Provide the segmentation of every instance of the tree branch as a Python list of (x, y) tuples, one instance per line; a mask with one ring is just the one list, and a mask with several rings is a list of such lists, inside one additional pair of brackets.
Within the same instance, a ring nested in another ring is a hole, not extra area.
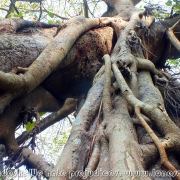
[[(92, 28), (97, 27), (101, 25), (109, 24), (110, 23), (112, 19), (103, 18), (99, 19), (99, 18), (90, 19), (86, 19), (82, 17), (77, 17), (73, 18), (67, 22), (65, 28), (62, 28), (61, 30), (51, 43), (47, 46), (35, 61), (29, 66), (28, 71), (24, 74), (19, 75), (1, 72), (0, 73), (1, 89), (4, 90), (8, 90), (12, 92), (13, 92), (13, 96), (11, 100), (12, 100), (21, 95), (26, 94), (31, 91), (41, 83), (61, 62), (67, 54), (71, 48), (78, 37), (83, 33)], [(75, 27), (74, 26), (76, 27), (74, 31), (71, 30)], [(64, 35), (65, 36), (69, 37), (64, 39)], [(4, 107), (8, 106), (4, 103)], [(0, 110), (3, 111), (3, 109)]]
[[(77, 100), (69, 98), (69, 99), (66, 100), (63, 106), (59, 111), (52, 113), (48, 116), (42, 120), (41, 119), (39, 127), (40, 131), (36, 134), (40, 133), (46, 129), (50, 126), (61, 120), (66, 117), (71, 113), (74, 111), (75, 111), (76, 107)], [(23, 132), (20, 136), (16, 138), (16, 140), (19, 145), (23, 143), (23, 142), (29, 138), (29, 133), (25, 132)]]
[[(59, 15), (54, 13), (54, 17), (55, 16), (63, 20), (69, 20), (69, 18), (63, 17)], [(49, 13), (51, 12), (49, 11), (48, 10), (44, 8), (44, 10), (42, 11)]]
[(40, 11), (38, 21), (40, 21), (43, 11), (42, 8), (43, 4), (42, 6), (42, 0), (39, 0), (40, 4)]
[(22, 151), (22, 155), (25, 161), (24, 163), (28, 166), (26, 167), (30, 167), (30, 169), (36, 169), (37, 171), (38, 173), (38, 171), (42, 172), (42, 173), (46, 178), (50, 177), (51, 173), (53, 169), (52, 168), (48, 163), (44, 161), (42, 157), (39, 156), (34, 153), (29, 149), (27, 148), (23, 148)]
[(10, 0), (12, 5), (14, 8), (17, 14), (19, 15), (19, 12), (15, 5), (16, 0), (14, 3), (13, 0)]
[(166, 31), (168, 37), (170, 41), (179, 52), (180, 52), (180, 42), (179, 41), (174, 34), (174, 31), (173, 30), (180, 21), (179, 19), (173, 26)]

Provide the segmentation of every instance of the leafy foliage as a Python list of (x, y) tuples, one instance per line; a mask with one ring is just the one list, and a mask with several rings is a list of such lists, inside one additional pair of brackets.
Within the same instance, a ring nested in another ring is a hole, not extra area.
[(35, 122), (28, 122), (26, 125), (26, 132), (30, 132), (34, 127), (35, 126)]
[[(48, 22), (50, 24), (60, 23), (68, 18), (70, 18), (74, 16), (83, 15), (85, 14), (84, 4), (84, 0), (71, 0), (55, 1), (52, 3), (51, 1), (47, 0), (42, 1), (42, 4), (35, 2), (31, 3), (27, 1), (15, 1), (15, 9), (12, 5), (9, 0), (2, 0), (0, 3), (0, 7), (1, 11), (0, 14), (0, 18), (6, 17), (7, 18), (21, 18), (36, 21), (40, 20), (44, 22)], [(105, 3), (101, 1), (95, 1), (91, 0), (87, 2), (89, 15), (90, 17), (101, 16), (104, 11), (105, 11), (106, 7)]]

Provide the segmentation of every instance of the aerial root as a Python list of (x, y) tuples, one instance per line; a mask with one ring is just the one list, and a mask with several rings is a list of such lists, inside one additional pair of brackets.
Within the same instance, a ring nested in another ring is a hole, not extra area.
[(165, 149), (162, 144), (161, 142), (154, 132), (150, 127), (142, 116), (140, 112), (140, 107), (136, 106), (135, 109), (135, 113), (136, 115), (139, 119), (141, 123), (141, 124), (150, 136), (155, 144), (159, 151), (160, 156), (161, 160), (161, 164), (166, 168), (174, 173), (174, 174), (177, 179), (178, 180), (180, 180), (180, 176), (176, 168), (172, 165), (168, 159)]
[(0, 164), (5, 163), (8, 168), (12, 168), (13, 167), (17, 168), (21, 166), (22, 164), (23, 162), (24, 164), (24, 159), (22, 157), (22, 148), (17, 146), (15, 147), (17, 148), (9, 149), (8, 148), (8, 152), (9, 156), (8, 154), (8, 159), (2, 162), (0, 162), (2, 163)]
[[(100, 148), (99, 141), (96, 141), (93, 147), (93, 150), (92, 150), (90, 158), (88, 164), (86, 168), (87, 171), (91, 172), (95, 170), (99, 162), (100, 156)], [(88, 176), (90, 175), (89, 173)]]
[[(174, 166), (168, 160), (164, 145), (158, 138), (155, 134), (154, 132), (146, 122), (140, 113), (140, 110), (142, 110), (148, 118), (152, 118), (151, 112), (153, 111), (155, 116), (156, 115), (159, 116), (159, 112), (160, 113), (162, 117), (166, 115), (154, 107), (145, 103), (144, 103), (136, 98), (124, 79), (124, 78), (118, 68), (117, 64), (115, 62), (112, 66), (113, 71), (118, 84), (123, 96), (132, 107), (134, 108), (136, 115), (139, 119), (142, 125), (146, 130), (156, 145), (159, 151), (161, 160), (161, 164), (169, 170), (173, 172), (177, 180), (180, 180), (180, 176), (178, 173), (178, 172)], [(164, 129), (162, 132), (166, 135), (169, 134), (169, 130)], [(176, 129), (177, 131), (177, 127), (175, 128), (173, 124), (172, 128)], [(167, 118), (168, 120), (168, 116), (166, 114)], [(153, 119), (155, 122), (154, 116)], [(166, 123), (168, 122), (163, 122)]]
[(40, 119), (38, 111), (36, 107), (34, 107), (30, 109), (26, 109), (26, 108), (21, 111), (20, 110), (20, 115), (22, 119), (24, 124), (27, 124), (28, 122), (32, 122), (34, 117), (36, 120), (36, 124), (40, 123)]
[(179, 52), (180, 50), (180, 42), (179, 41), (174, 34), (174, 29), (180, 21), (179, 19), (172, 27), (167, 30), (166, 29), (166, 33), (170, 41)]
[(5, 94), (4, 94), (1, 96), (0, 97), (1, 102), (0, 105), (0, 114), (2, 114), (4, 110), (10, 103), (13, 98), (13, 94), (10, 92)]
[[(97, 136), (98, 129), (100, 124), (100, 119), (102, 108), (102, 101), (101, 101), (98, 114), (95, 130), (96, 133), (95, 134), (93, 137), (89, 151), (89, 152), (86, 163), (86, 167), (87, 171), (89, 171), (88, 173), (91, 171), (94, 171), (96, 168), (99, 162), (100, 154), (99, 139)], [(88, 177), (90, 174), (87, 174)]]
[(156, 75), (161, 78), (162, 77), (163, 77), (162, 73), (157, 70), (155, 66), (150, 60), (141, 58), (136, 58), (137, 60), (137, 68), (140, 69), (146, 70), (150, 71), (153, 75)]
[(105, 118), (107, 117), (112, 109), (111, 94), (111, 63), (110, 56), (108, 55), (104, 55), (103, 60), (104, 58), (105, 64), (105, 77), (104, 81), (103, 96), (103, 113)]

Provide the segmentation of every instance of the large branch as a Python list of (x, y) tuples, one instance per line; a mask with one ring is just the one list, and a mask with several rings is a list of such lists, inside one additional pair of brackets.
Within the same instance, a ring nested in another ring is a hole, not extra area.
[[(35, 170), (34, 173), (35, 175), (39, 176), (43, 175), (48, 178), (51, 175), (53, 168), (41, 157), (32, 152), (31, 150), (27, 148), (23, 148), (22, 151), (22, 157), (23, 157), (25, 161), (25, 165), (28, 167), (30, 167), (30, 170), (32, 170), (34, 169)], [(31, 172), (31, 171), (29, 172), (32, 173), (33, 174), (33, 171)]]
[[(10, 101), (19, 96), (27, 93), (31, 91), (47, 78), (48, 75), (60, 64), (71, 48), (78, 37), (83, 33), (92, 28), (96, 27), (110, 23), (111, 19), (104, 18), (98, 19), (99, 18), (91, 19), (86, 19), (82, 17), (78, 17), (68, 20), (66, 24), (62, 26), (62, 28), (59, 33), (54, 39), (44, 50), (40, 55), (27, 70), (26, 70), (24, 74), (16, 75), (18, 74), (0, 72), (1, 89), (4, 90), (8, 91), (13, 92), (13, 96), (8, 96), (8, 98), (6, 101), (6, 96), (3, 96), (4, 102), (3, 106), (1, 106), (1, 112), (2, 112), (5, 106), (10, 103)], [(18, 71), (15, 73), (19, 73)]]

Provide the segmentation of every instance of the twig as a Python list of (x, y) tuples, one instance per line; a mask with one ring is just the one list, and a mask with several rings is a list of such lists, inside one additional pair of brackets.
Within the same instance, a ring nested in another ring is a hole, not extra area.
[(86, 0), (83, 0), (84, 11), (84, 15), (87, 19), (88, 17), (88, 8), (89, 10), (88, 5)]
[(99, 110), (98, 114), (98, 118), (97, 122), (96, 127), (99, 126), (100, 122), (100, 116), (102, 109), (102, 102), (104, 101), (101, 101)]
[(0, 10), (7, 11), (8, 13), (8, 10), (4, 8), (0, 8)]
[(37, 21), (40, 21), (43, 11), (42, 10), (42, 0), (40, 0), (40, 12), (39, 17)]
[[(64, 20), (68, 20), (69, 18), (64, 17), (60, 16), (57, 14), (53, 13), (54, 15), (55, 16), (60, 18)], [(44, 8), (44, 12), (50, 13), (50, 11), (48, 11), (48, 10)]]
[[(12, 5), (13, 6), (15, 10), (18, 15), (20, 14), (18, 10), (15, 5), (16, 0), (14, 3), (13, 0), (10, 0)], [(19, 17), (22, 18), (23, 20), (23, 17)]]

